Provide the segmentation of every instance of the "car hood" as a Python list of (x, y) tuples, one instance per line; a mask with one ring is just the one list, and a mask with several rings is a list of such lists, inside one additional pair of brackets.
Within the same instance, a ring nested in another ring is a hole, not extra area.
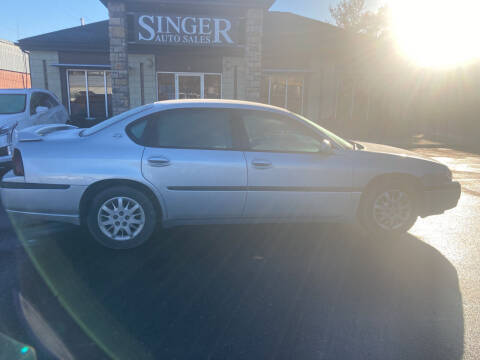
[(361, 151), (373, 153), (376, 153), (392, 155), (403, 157), (407, 157), (412, 158), (434, 162), (439, 163), (435, 160), (411, 151), (386, 145), (372, 143), (355, 141), (357, 143), (365, 147)]
[(0, 128), (6, 126), (11, 127), (15, 126), (18, 122), (24, 118), (24, 113), (19, 113), (17, 114), (0, 114)]

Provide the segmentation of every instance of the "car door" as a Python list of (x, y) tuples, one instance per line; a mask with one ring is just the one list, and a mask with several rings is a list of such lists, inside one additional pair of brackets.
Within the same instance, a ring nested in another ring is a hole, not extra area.
[(315, 131), (309, 126), (293, 118), (266, 111), (257, 111), (241, 110), (237, 118), (245, 128), (246, 156), (248, 172), (248, 192), (244, 216), (250, 218), (274, 218), (334, 220), (346, 218), (351, 211), (352, 163), (347, 155), (334, 149), (328, 152), (322, 152), (322, 143), (327, 137)]
[[(246, 164), (243, 152), (235, 149), (233, 142), (230, 111), (220, 109), (201, 109), (200, 108), (167, 110), (149, 116), (145, 141), (146, 145), (142, 161), (142, 172), (144, 177), (160, 191), (166, 205), (168, 219), (191, 219), (234, 218), (241, 217), (245, 202), (247, 181)], [(136, 131), (133, 126), (129, 132)], [(145, 126), (140, 122), (136, 126)]]

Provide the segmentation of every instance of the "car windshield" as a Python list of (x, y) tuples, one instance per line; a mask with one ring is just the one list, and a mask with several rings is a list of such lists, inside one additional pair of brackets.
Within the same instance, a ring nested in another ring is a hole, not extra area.
[(0, 94), (0, 114), (4, 115), (7, 114), (12, 114), (21, 113), (25, 111), (26, 101), (26, 94)]
[(117, 115), (96, 125), (85, 130), (81, 131), (79, 135), (83, 137), (92, 135), (120, 121), (129, 117), (143, 112), (147, 110), (152, 108), (152, 105), (146, 105), (136, 108), (132, 109)]
[(308, 123), (310, 125), (314, 127), (319, 130), (332, 140), (333, 142), (339, 146), (344, 149), (354, 150), (355, 148), (353, 144), (330, 131), (327, 130), (316, 123), (298, 114), (293, 114), (297, 117)]

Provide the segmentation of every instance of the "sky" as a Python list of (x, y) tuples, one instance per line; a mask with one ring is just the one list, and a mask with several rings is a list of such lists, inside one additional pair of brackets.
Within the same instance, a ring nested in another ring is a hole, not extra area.
[[(33, 36), (80, 25), (80, 17), (84, 18), (86, 23), (104, 20), (108, 18), (107, 10), (99, 0), (1, 0), (0, 10), (0, 39), (15, 41), (22, 38)], [(331, 21), (328, 10), (330, 5), (335, 3), (339, 0), (276, 0), (271, 10), (292, 12), (301, 15), (324, 21)], [(380, 0), (367, 0), (368, 7), (375, 7)]]

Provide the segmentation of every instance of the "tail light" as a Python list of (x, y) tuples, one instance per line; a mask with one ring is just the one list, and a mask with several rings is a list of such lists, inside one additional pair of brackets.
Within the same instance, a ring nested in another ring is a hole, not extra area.
[(20, 151), (18, 149), (14, 149), (14, 152), (12, 161), (13, 171), (16, 176), (25, 176), (23, 161)]

